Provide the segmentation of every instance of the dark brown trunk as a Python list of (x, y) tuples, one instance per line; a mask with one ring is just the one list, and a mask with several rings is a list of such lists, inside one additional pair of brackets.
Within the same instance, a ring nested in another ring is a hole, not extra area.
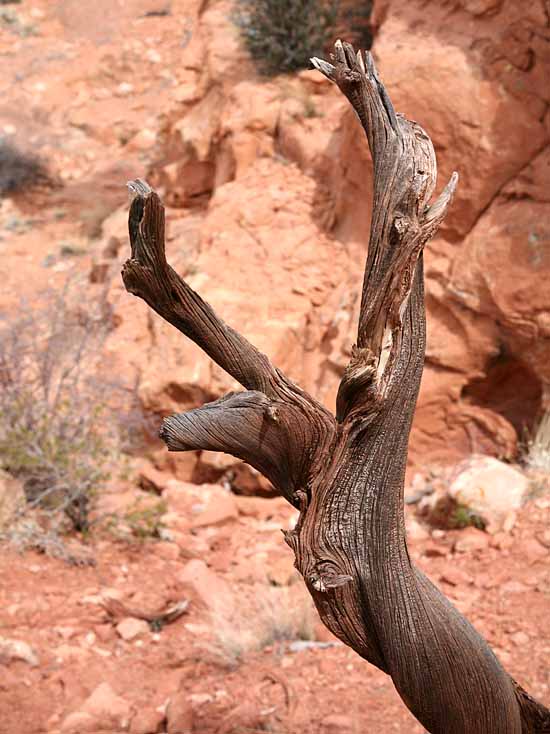
[(410, 561), (406, 543), (403, 506), (403, 486), (409, 434), (423, 368), (425, 337), (422, 249), (443, 220), (457, 181), (456, 173), (436, 201), (429, 205), (436, 181), (436, 162), (430, 139), (420, 127), (395, 112), (369, 55), (356, 55), (351, 46), (337, 42), (332, 64), (314, 58), (315, 67), (338, 85), (353, 106), (367, 135), (374, 163), (373, 215), (356, 345), (339, 389), (336, 418), (288, 379), (240, 335), (223, 323), (166, 263), (164, 248), (164, 212), (158, 196), (141, 180), (130, 184), (135, 195), (129, 221), (132, 256), (124, 266), (123, 277), (127, 290), (143, 298), (158, 313), (192, 339), (245, 387), (245, 392), (230, 395), (192, 411), (166, 419), (160, 432), (170, 450), (221, 450), (245, 460), (262, 472), (301, 513), (296, 528), (284, 536), (296, 555), (296, 562), (326, 626), (361, 656), (390, 675), (405, 704), (429, 732), (440, 734), (519, 734), (550, 731), (550, 712), (531, 698), (506, 673), (486, 643), (452, 605)]

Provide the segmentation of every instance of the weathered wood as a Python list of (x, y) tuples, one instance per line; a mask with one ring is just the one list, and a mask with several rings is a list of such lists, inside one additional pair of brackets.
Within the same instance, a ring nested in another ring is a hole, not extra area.
[(406, 706), (432, 734), (520, 734), (550, 731), (550, 712), (531, 698), (510, 678), (480, 635), (430, 581), (410, 561), (406, 543), (403, 504), (403, 487), (409, 433), (423, 367), (425, 338), (422, 250), (442, 222), (457, 182), (456, 173), (435, 202), (430, 204), (436, 181), (436, 161), (431, 141), (419, 125), (396, 113), (376, 71), (371, 54), (356, 54), (351, 46), (337, 42), (332, 63), (313, 58), (313, 65), (338, 86), (351, 103), (366, 133), (374, 163), (373, 213), (356, 346), (339, 388), (336, 419), (272, 365), (268, 359), (216, 315), (167, 264), (164, 249), (164, 212), (158, 196), (143, 182), (134, 182), (129, 224), (132, 254), (122, 270), (126, 288), (146, 301), (158, 313), (192, 339), (247, 390), (166, 420), (160, 432), (170, 450), (213, 449), (240, 457), (265, 474), (282, 495), (301, 510), (298, 525), (284, 537), (295, 553), (297, 566), (327, 627), (361, 656), (390, 675)]

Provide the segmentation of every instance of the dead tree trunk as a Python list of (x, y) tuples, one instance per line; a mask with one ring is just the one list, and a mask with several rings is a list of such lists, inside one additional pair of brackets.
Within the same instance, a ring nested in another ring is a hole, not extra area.
[(135, 195), (128, 218), (132, 252), (123, 269), (124, 286), (195, 342), (246, 389), (194, 410), (165, 419), (160, 433), (170, 450), (220, 450), (244, 460), (264, 474), (290, 503), (301, 510), (298, 524), (285, 538), (295, 554), (297, 566), (327, 627), (366, 660), (390, 675), (405, 704), (429, 732), (441, 734), (514, 734), (550, 731), (550, 712), (525, 693), (503, 669), (488, 645), (434, 585), (411, 563), (404, 534), (403, 487), (409, 433), (423, 368), (425, 337), (422, 249), (443, 220), (457, 181), (456, 173), (436, 201), (430, 204), (436, 181), (436, 161), (431, 141), (419, 125), (396, 113), (369, 55), (355, 54), (351, 46), (337, 42), (332, 64), (315, 58), (312, 63), (346, 95), (366, 132), (374, 164), (374, 191), (372, 225), (363, 288), (357, 342), (338, 391), (336, 418), (287, 378), (266, 357), (220, 319), (166, 262), (164, 244), (164, 211), (158, 196), (141, 180), (129, 185)]

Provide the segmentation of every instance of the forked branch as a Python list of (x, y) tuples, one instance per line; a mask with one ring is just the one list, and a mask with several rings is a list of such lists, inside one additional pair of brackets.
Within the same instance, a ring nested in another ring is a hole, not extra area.
[(294, 494), (307, 478), (311, 463), (311, 432), (300, 408), (289, 402), (274, 400), (257, 391), (248, 391), (229, 395), (191, 411), (169, 417), (163, 423), (160, 436), (171, 451), (184, 451), (198, 449), (225, 452), (245, 461), (263, 474), (285, 498), (295, 505), (299, 506), (299, 498)]
[(192, 339), (247, 390), (166, 420), (160, 433), (171, 450), (220, 450), (245, 460), (268, 477), (284, 497), (301, 510), (296, 527), (284, 535), (296, 555), (296, 562), (325, 624), (360, 655), (390, 675), (405, 704), (431, 734), (520, 734), (550, 732), (550, 713), (511, 679), (480, 635), (425, 576), (412, 565), (406, 544), (403, 508), (403, 487), (409, 432), (423, 368), (425, 337), (422, 249), (444, 218), (457, 182), (455, 173), (435, 203), (429, 204), (436, 184), (436, 160), (430, 139), (417, 124), (396, 113), (369, 54), (356, 54), (351, 46), (337, 42), (332, 63), (314, 58), (314, 66), (337, 85), (350, 101), (366, 133), (374, 161), (374, 191), (371, 233), (363, 286), (357, 342), (339, 388), (336, 419), (272, 365), (269, 359), (215, 315), (211, 308), (167, 265), (164, 248), (164, 212), (158, 196), (142, 181), (132, 182), (133, 199), (129, 223), (132, 257), (123, 268), (126, 289), (144, 299), (159, 314)]

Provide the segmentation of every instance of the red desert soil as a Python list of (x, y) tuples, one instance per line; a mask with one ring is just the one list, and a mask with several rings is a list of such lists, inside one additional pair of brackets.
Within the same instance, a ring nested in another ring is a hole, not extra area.
[[(272, 552), (276, 553), (277, 524), (285, 524), (278, 500), (251, 500), (261, 505), (272, 504), (275, 512), (268, 522), (244, 516), (216, 529), (202, 528), (189, 535), (187, 556), (195, 555), (193, 548), (203, 548), (211, 573), (189, 582), (186, 568), (202, 561), (186, 560), (175, 544), (149, 541), (131, 546), (107, 538), (90, 546), (96, 566), (78, 568), (31, 552), (21, 556), (3, 551), (0, 561), (0, 636), (29, 644), (38, 664), (14, 660), (3, 672), (0, 682), (1, 733), (11, 734), (55, 733), (60, 731), (153, 732), (142, 721), (158, 712), (159, 732), (168, 702), (176, 702), (196, 733), (270, 731), (285, 733), (422, 732), (395, 693), (390, 679), (340, 645), (293, 651), (288, 640), (272, 641), (263, 650), (247, 653), (236, 662), (231, 659), (231, 641), (224, 643), (213, 636), (215, 625), (228, 625), (223, 611), (233, 606), (237, 627), (260, 634), (250, 596), (264, 593), (266, 580), (249, 560), (261, 555), (268, 535)], [(548, 611), (550, 588), (547, 523), (549, 500), (537, 499), (525, 506), (510, 536), (496, 536), (496, 540), (471, 530), (436, 532), (436, 537), (411, 542), (411, 551), (425, 571), (484, 634), (512, 675), (542, 701), (549, 701), (550, 642), (548, 638)], [(155, 633), (142, 623), (135, 638), (124, 640), (101, 600), (115, 597), (132, 609), (157, 610), (186, 597), (190, 602), (187, 613)], [(70, 714), (89, 710), (89, 696), (105, 682), (123, 702), (111, 707), (111, 715), (100, 711), (87, 727), (72, 729)], [(266, 559), (263, 573), (270, 575), (271, 561), (288, 562), (287, 573), (276, 578), (298, 592), (301, 581), (292, 577), (290, 553), (281, 542), (278, 555)], [(460, 552), (452, 549), (457, 538), (467, 539), (473, 534), (477, 548)], [(173, 703), (168, 705), (169, 732), (180, 731)], [(316, 628), (317, 636), (328, 641), (329, 635)]]

